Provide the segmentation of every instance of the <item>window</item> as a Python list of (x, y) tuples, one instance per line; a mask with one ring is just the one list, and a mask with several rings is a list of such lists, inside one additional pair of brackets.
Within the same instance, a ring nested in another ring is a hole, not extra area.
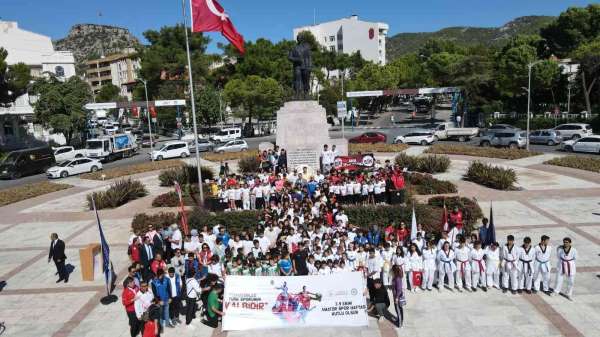
[(63, 67), (61, 66), (56, 66), (55, 69), (55, 75), (58, 77), (63, 77), (65, 76), (65, 72)]
[(57, 151), (57, 155), (58, 154), (66, 153), (71, 151), (71, 149), (67, 148), (63, 148), (65, 149), (61, 149)]
[(3, 127), (5, 136), (12, 136), (14, 135), (14, 131), (12, 121), (10, 120), (6, 120), (8, 121), (5, 121)]
[(331, 46), (329, 47), (330, 51), (335, 52), (336, 49), (335, 46)]
[(330, 42), (334, 42), (335, 40), (335, 36), (329, 36), (329, 40)]

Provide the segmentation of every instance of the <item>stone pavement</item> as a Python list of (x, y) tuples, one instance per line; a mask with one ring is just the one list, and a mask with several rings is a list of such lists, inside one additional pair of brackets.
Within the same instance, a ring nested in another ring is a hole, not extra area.
[[(573, 303), (560, 296), (503, 294), (496, 290), (472, 293), (428, 292), (408, 293), (404, 328), (398, 330), (387, 322), (370, 319), (368, 327), (358, 329), (340, 328), (260, 331), (256, 332), (222, 332), (210, 329), (196, 321), (194, 332), (181, 327), (166, 330), (163, 336), (229, 336), (234, 337), (257, 336), (363, 336), (367, 337), (418, 336), (570, 336), (597, 336), (600, 329), (600, 281), (596, 276), (600, 271), (598, 256), (600, 245), (600, 174), (543, 165), (541, 158), (513, 161), (478, 158), (483, 161), (513, 167), (519, 176), (520, 191), (495, 191), (460, 179), (471, 157), (453, 156), (451, 171), (438, 176), (456, 182), (461, 195), (476, 197), (486, 215), (492, 201), (498, 240), (503, 241), (506, 235), (514, 234), (519, 242), (527, 234), (536, 244), (542, 234), (550, 235), (554, 248), (565, 235), (571, 237), (579, 253), (578, 270)], [(7, 329), (3, 336), (35, 337), (46, 336), (59, 337), (128, 336), (127, 320), (121, 302), (105, 306), (98, 302), (105, 292), (101, 276), (92, 282), (81, 281), (78, 249), (99, 241), (94, 215), (85, 209), (84, 198), (87, 193), (105, 188), (110, 183), (68, 178), (75, 187), (0, 208), (0, 281), (6, 282), (0, 293), (0, 322), (4, 321)], [(111, 256), (120, 284), (128, 264), (126, 252), (130, 221), (135, 213), (151, 210), (152, 195), (115, 209), (100, 212), (104, 231), (111, 248)], [(57, 232), (66, 243), (67, 262), (74, 268), (68, 284), (56, 284), (55, 265), (46, 263), (50, 232)], [(157, 172), (136, 175), (154, 195), (169, 190), (158, 186)], [(423, 149), (414, 146), (411, 151), (418, 155)]]

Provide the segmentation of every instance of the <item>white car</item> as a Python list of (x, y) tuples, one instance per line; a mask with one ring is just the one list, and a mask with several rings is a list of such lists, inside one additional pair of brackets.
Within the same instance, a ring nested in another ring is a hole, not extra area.
[(75, 150), (74, 147), (70, 146), (63, 146), (61, 147), (54, 148), (53, 147), (55, 160), (57, 163), (76, 158), (80, 158), (85, 157), (85, 150)]
[(235, 152), (244, 151), (248, 150), (248, 145), (245, 140), (234, 140), (228, 142), (221, 146), (214, 148), (214, 152), (220, 153), (229, 152)]
[(575, 140), (584, 137), (592, 135), (592, 128), (589, 124), (577, 123), (571, 123), (569, 124), (563, 124), (556, 127), (552, 130), (559, 131), (563, 139), (571, 139)]
[(185, 158), (190, 156), (190, 151), (187, 142), (183, 141), (170, 141), (172, 142), (167, 142), (158, 150), (153, 151), (150, 155), (153, 160), (161, 160), (171, 158), (178, 158), (176, 157)]
[(61, 162), (54, 166), (48, 169), (46, 172), (48, 178), (65, 178), (72, 175), (89, 172), (95, 172), (102, 169), (102, 165), (100, 161), (95, 159), (87, 158), (76, 158), (78, 159), (69, 160)]
[(433, 144), (436, 140), (435, 135), (431, 132), (414, 132), (401, 136), (397, 136), (394, 141), (395, 144), (412, 144), (429, 145)]
[(561, 147), (564, 151), (571, 152), (581, 152), (596, 153), (600, 153), (600, 136), (593, 135), (574, 140), (569, 140), (561, 142)]
[(120, 130), (119, 129), (118, 125), (108, 125), (104, 127), (104, 133), (107, 135), (111, 135), (116, 133)]

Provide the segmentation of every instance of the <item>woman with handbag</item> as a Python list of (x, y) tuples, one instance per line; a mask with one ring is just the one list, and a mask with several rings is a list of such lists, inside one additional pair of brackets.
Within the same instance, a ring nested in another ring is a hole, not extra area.
[(403, 272), (400, 266), (394, 265), (392, 269), (393, 276), (392, 283), (392, 290), (397, 319), (396, 324), (399, 329), (403, 326), (403, 318), (404, 320), (403, 312), (403, 308), (406, 304), (406, 299), (404, 295), (403, 288)]

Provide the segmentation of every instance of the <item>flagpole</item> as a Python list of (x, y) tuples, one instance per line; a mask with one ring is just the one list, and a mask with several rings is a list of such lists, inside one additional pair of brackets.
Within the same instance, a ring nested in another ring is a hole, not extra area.
[[(203, 205), (204, 201), (200, 160), (199, 149), (198, 134), (196, 116), (195, 99), (193, 83), (192, 70), (191, 58), (190, 51), (188, 34), (187, 30), (186, 7), (185, 0), (182, 0), (183, 19), (186, 45), (188, 68), (189, 83), (192, 113), (193, 127), (195, 139), (195, 146), (196, 150), (195, 152), (197, 167), (198, 182), (199, 186), (200, 205)], [(190, 13), (191, 11), (191, 0), (190, 1)]]

